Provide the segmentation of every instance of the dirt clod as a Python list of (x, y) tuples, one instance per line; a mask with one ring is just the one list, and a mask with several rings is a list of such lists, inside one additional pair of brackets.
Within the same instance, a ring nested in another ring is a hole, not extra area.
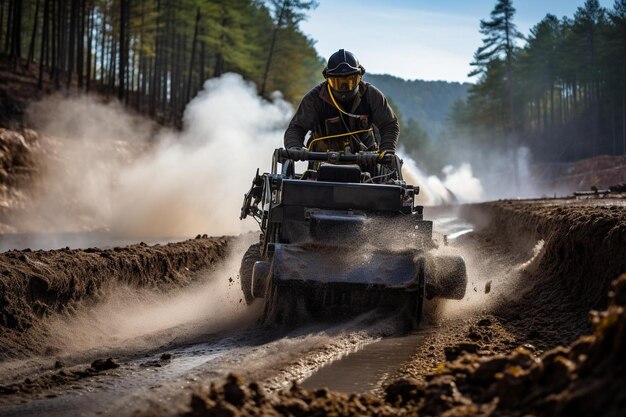
[(120, 365), (113, 360), (112, 358), (109, 358), (105, 359), (98, 359), (92, 362), (91, 364), (91, 368), (97, 371), (101, 371), (113, 369), (118, 368)]

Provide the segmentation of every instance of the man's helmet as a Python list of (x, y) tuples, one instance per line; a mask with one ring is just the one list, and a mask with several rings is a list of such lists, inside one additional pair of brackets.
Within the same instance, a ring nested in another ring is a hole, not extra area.
[(342, 49), (332, 54), (328, 60), (328, 64), (322, 73), (327, 80), (335, 97), (341, 100), (348, 100), (352, 98), (357, 94), (359, 84), (361, 80), (361, 76), (365, 73), (365, 69), (360, 65), (358, 59), (351, 52)]

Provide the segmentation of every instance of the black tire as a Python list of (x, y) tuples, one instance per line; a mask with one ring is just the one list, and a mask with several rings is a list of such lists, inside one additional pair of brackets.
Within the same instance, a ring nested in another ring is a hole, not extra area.
[(257, 243), (250, 246), (245, 253), (242, 258), (241, 264), (239, 272), (240, 282), (245, 301), (249, 305), (254, 301), (254, 297), (252, 293), (252, 273), (255, 262), (263, 260), (260, 250), (260, 244)]
[(407, 313), (407, 317), (412, 328), (414, 329), (418, 328), (421, 322), (423, 313), (425, 298), (425, 263), (422, 257), (418, 262), (418, 283), (416, 291), (410, 292), (411, 298), (408, 303), (409, 307)]

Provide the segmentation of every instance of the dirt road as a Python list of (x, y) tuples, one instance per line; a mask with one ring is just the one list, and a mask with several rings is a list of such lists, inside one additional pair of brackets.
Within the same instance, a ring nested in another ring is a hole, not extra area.
[[(469, 283), (465, 300), (429, 303), (422, 328), (406, 335), (394, 317), (378, 317), (375, 312), (341, 323), (308, 324), (294, 328), (265, 328), (256, 324), (262, 310), (258, 303), (248, 308), (241, 301), (237, 280), (238, 258), (248, 243), (243, 239), (200, 239), (160, 246), (132, 246), (127, 249), (80, 251), (16, 252), (0, 255), (2, 294), (7, 301), (1, 306), (3, 333), (0, 368), (0, 415), (132, 415), (178, 415), (193, 409), (197, 415), (212, 415), (225, 410), (231, 415), (264, 412), (311, 415), (317, 410), (387, 415), (417, 411), (430, 416), (449, 410), (465, 414), (507, 415), (526, 412), (552, 416), (560, 409), (569, 410), (581, 383), (592, 376), (598, 388), (609, 375), (623, 389), (622, 371), (607, 372), (619, 359), (603, 341), (614, 326), (625, 326), (620, 312), (606, 313), (602, 326), (596, 323), (594, 339), (554, 353), (557, 344), (570, 344), (592, 330), (587, 311), (607, 308), (609, 283), (626, 270), (626, 219), (623, 199), (498, 202), (462, 207), (460, 211), (437, 210), (436, 230), (451, 237), (449, 246), (441, 245), (439, 251), (461, 253), (468, 263)], [(616, 410), (623, 397), (598, 395), (590, 404)], [(602, 350), (605, 362), (589, 371), (580, 353), (595, 358)], [(232, 376), (223, 387), (219, 387), (231, 371), (250, 381), (259, 381), (266, 394)], [(32, 283), (47, 279), (48, 299), (33, 291)], [(350, 397), (317, 389), (326, 386), (336, 391), (368, 393)], [(288, 390), (292, 380), (300, 382), (303, 388)], [(528, 394), (540, 386), (540, 399)], [(77, 262), (87, 262), (89, 268), (72, 267)], [(614, 290), (614, 301), (622, 293)], [(611, 340), (623, 340), (622, 333)], [(158, 274), (149, 273), (157, 265)]]

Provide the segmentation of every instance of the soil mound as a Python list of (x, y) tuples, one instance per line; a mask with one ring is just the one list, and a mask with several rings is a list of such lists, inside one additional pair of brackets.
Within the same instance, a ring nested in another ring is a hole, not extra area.
[(36, 132), (30, 130), (16, 131), (0, 128), (0, 233), (11, 232), (15, 231), (10, 219), (16, 211), (23, 210), (31, 198), (28, 193), (28, 187), (39, 171), (39, 159), (42, 153), (39, 137)]
[(588, 205), (571, 200), (555, 202), (545, 201), (504, 201), (465, 206), (460, 214), (476, 225), (481, 235), (507, 245), (515, 250), (528, 252), (539, 241), (543, 241), (542, 249), (532, 264), (524, 270), (521, 284), (512, 289), (506, 300), (495, 313), (506, 320), (509, 325), (524, 329), (531, 341), (550, 340), (553, 346), (560, 343), (569, 343), (589, 329), (588, 310), (606, 308), (607, 294), (611, 282), (626, 270), (626, 211), (623, 205)]
[(161, 289), (165, 290), (185, 285), (192, 281), (196, 272), (203, 270), (224, 258), (230, 238), (198, 238), (184, 242), (150, 246), (143, 243), (122, 248), (73, 250), (66, 249), (49, 251), (13, 251), (0, 254), (0, 359), (21, 357), (33, 353), (42, 353), (36, 343), (31, 343), (33, 335), (28, 332), (37, 322), (54, 313), (70, 312), (80, 302), (96, 302), (105, 295), (107, 287), (120, 283), (136, 287)]

